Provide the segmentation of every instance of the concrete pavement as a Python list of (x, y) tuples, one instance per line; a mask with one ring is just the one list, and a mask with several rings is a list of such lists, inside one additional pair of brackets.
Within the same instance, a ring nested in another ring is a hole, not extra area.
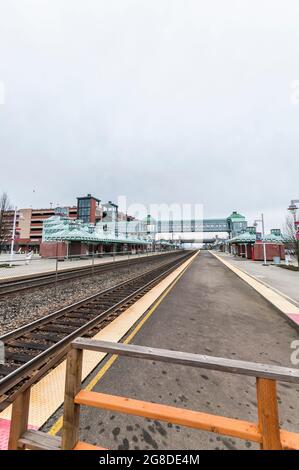
[[(9, 255), (1, 255), (0, 262), (0, 279), (10, 279), (14, 277), (25, 276), (50, 272), (55, 272), (56, 268), (56, 259), (48, 259), (37, 257), (35, 257), (26, 264), (25, 255), (14, 255), (13, 265), (11, 268), (7, 267), (1, 267), (1, 264), (5, 264), (9, 263)], [(128, 259), (128, 254), (120, 255), (116, 255), (113, 259), (113, 255), (107, 253), (100, 258), (94, 258), (94, 261), (91, 257), (83, 259), (78, 259), (76, 256), (72, 259), (65, 260), (58, 262), (58, 270), (68, 269), (80, 267), (89, 266), (107, 263), (113, 263), (114, 261), (118, 261)], [(144, 257), (152, 255), (158, 256), (162, 253), (157, 252), (155, 253), (142, 253), (129, 255), (129, 259)]]
[(249, 274), (256, 277), (260, 281), (268, 284), (293, 300), (299, 305), (299, 272), (280, 268), (278, 266), (272, 265), (264, 266), (262, 262), (247, 260), (243, 258), (233, 256), (227, 253), (217, 252), (217, 255), (221, 257), (232, 265), (245, 271)]
[[(296, 331), (256, 292), (219, 261), (210, 254), (202, 252), (133, 339), (134, 344), (179, 350), (237, 359), (294, 367), (290, 361), (291, 350), (290, 343), (299, 337)], [(253, 421), (257, 419), (255, 388), (255, 379), (227, 374), (128, 358), (119, 358), (96, 385), (93, 390), (141, 399)], [(82, 408), (80, 438), (89, 442), (113, 449), (218, 449), (255, 448), (253, 443), (150, 420), (87, 408)], [(278, 398), (280, 406), (281, 425), (286, 429), (299, 432), (299, 411), (297, 406), (299, 395), (299, 385), (280, 384), (278, 388)]]

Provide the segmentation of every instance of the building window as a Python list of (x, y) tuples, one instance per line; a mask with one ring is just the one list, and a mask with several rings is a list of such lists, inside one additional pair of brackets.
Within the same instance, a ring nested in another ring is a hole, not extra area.
[(78, 202), (78, 218), (82, 220), (82, 221), (86, 223), (90, 221), (90, 199), (80, 199)]

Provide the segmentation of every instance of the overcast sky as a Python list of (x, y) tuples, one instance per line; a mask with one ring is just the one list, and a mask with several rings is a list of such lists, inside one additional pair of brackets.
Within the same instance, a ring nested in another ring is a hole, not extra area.
[(0, 78), (2, 93), (0, 108), (0, 191), (7, 190), (12, 202), (20, 207), (46, 207), (51, 202), (66, 205), (75, 203), (76, 196), (91, 193), (103, 200), (116, 200), (119, 195), (127, 195), (129, 203), (203, 203), (205, 217), (228, 216), (234, 209), (247, 216), (250, 221), (264, 211), (268, 228), (283, 224), (289, 199), (299, 198), (299, 92), (299, 34), (299, 0), (252, 0), (248, 1), (218, 0), (0, 0)]

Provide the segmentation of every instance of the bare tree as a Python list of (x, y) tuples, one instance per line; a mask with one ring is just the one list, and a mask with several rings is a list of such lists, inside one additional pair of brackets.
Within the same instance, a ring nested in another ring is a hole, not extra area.
[(289, 215), (286, 220), (285, 229), (284, 239), (286, 248), (296, 257), (298, 265), (299, 267), (299, 240), (297, 237), (297, 230), (295, 226), (293, 218)]
[(11, 213), (10, 215), (11, 207), (10, 202), (8, 196), (6, 192), (3, 192), (0, 196), (0, 252), (2, 248), (8, 242), (11, 235)]

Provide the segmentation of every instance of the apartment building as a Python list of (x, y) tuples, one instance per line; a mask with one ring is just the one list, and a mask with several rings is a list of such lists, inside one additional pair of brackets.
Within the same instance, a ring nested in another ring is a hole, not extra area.
[[(42, 241), (43, 222), (50, 217), (56, 215), (63, 216), (72, 219), (79, 219), (86, 223), (94, 224), (105, 218), (106, 221), (129, 221), (135, 218), (118, 211), (118, 206), (111, 201), (101, 204), (101, 200), (89, 194), (85, 196), (77, 197), (77, 206), (70, 206), (43, 208), (39, 209), (27, 208), (19, 209), (17, 213), (16, 222), (15, 245), (15, 251), (26, 252), (32, 250), (39, 253), (39, 248)], [(7, 226), (5, 243), (2, 243), (2, 249), (9, 250), (10, 248), (13, 229), (14, 211), (7, 211), (5, 214), (6, 226)]]
[(39, 247), (42, 240), (43, 221), (54, 215), (64, 215), (75, 220), (77, 217), (77, 209), (76, 205), (71, 207), (53, 208), (35, 209), (31, 208), (19, 209), (18, 214), (16, 228), (16, 237), (15, 242), (16, 250), (27, 251), (32, 249), (37, 252), (39, 251)]

